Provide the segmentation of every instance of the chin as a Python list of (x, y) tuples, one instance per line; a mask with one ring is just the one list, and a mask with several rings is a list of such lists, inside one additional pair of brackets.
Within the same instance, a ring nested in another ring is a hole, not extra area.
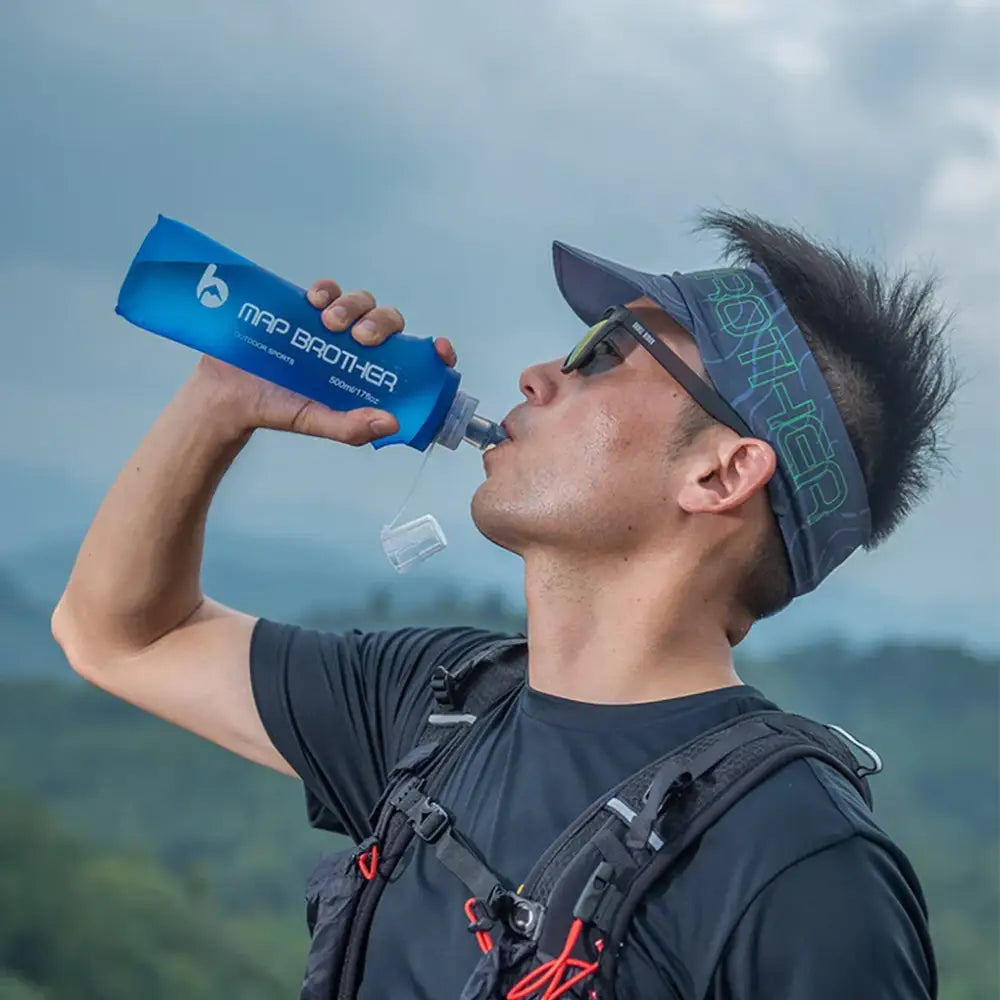
[(471, 515), (474, 525), (485, 538), (497, 545), (516, 554), (521, 554), (525, 540), (525, 516), (508, 500), (498, 495), (488, 479), (474, 493), (471, 503)]

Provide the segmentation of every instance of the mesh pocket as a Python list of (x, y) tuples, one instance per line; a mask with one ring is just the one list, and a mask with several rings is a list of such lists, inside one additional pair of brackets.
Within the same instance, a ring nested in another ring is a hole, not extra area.
[(306, 889), (306, 910), (311, 942), (300, 1000), (330, 1000), (335, 996), (355, 911), (365, 883), (358, 870), (353, 851), (348, 850), (323, 855), (309, 877)]
[(510, 987), (531, 967), (535, 952), (535, 945), (504, 932), (494, 932), (495, 945), (489, 951), (483, 954), (461, 993), (459, 1000), (504, 1000)]

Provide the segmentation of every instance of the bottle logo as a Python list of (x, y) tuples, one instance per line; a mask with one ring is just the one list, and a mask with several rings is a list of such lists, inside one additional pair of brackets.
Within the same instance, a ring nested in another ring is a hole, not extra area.
[(216, 276), (216, 265), (210, 263), (206, 268), (197, 286), (196, 295), (202, 305), (208, 308), (218, 308), (226, 302), (229, 292), (228, 286), (225, 281)]

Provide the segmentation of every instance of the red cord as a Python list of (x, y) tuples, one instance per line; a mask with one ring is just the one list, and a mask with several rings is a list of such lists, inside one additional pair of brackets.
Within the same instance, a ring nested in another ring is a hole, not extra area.
[(373, 880), (377, 874), (378, 862), (378, 845), (373, 845), (368, 851), (358, 857), (358, 866), (364, 878), (369, 881)]
[[(583, 927), (583, 921), (577, 918), (572, 924), (562, 951), (558, 957), (542, 964), (520, 980), (507, 994), (507, 1000), (527, 1000), (545, 988), (539, 1000), (554, 1000), (568, 992), (571, 988), (597, 971), (599, 965), (599, 961), (589, 962), (569, 957), (576, 944)], [(562, 981), (564, 973), (571, 968), (580, 970), (566, 980)]]
[[(475, 934), (477, 942), (483, 953), (489, 952), (493, 946), (493, 942), (489, 932), (482, 930), (476, 930)], [(475, 906), (478, 901), (475, 896), (466, 901), (464, 909), (467, 916), (470, 922), (470, 927), (478, 923), (478, 917), (475, 911)]]

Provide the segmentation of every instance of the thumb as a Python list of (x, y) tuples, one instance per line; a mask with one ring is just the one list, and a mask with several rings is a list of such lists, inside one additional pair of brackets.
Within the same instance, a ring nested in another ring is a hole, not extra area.
[(387, 436), (394, 433), (399, 430), (399, 425), (397, 419), (390, 413), (386, 411), (374, 410), (366, 413), (367, 422), (375, 437)]
[(312, 402), (300, 411), (292, 429), (301, 434), (322, 437), (352, 445), (361, 445), (395, 432), (399, 426), (395, 417), (390, 413), (370, 407), (347, 411), (336, 411), (316, 402)]

